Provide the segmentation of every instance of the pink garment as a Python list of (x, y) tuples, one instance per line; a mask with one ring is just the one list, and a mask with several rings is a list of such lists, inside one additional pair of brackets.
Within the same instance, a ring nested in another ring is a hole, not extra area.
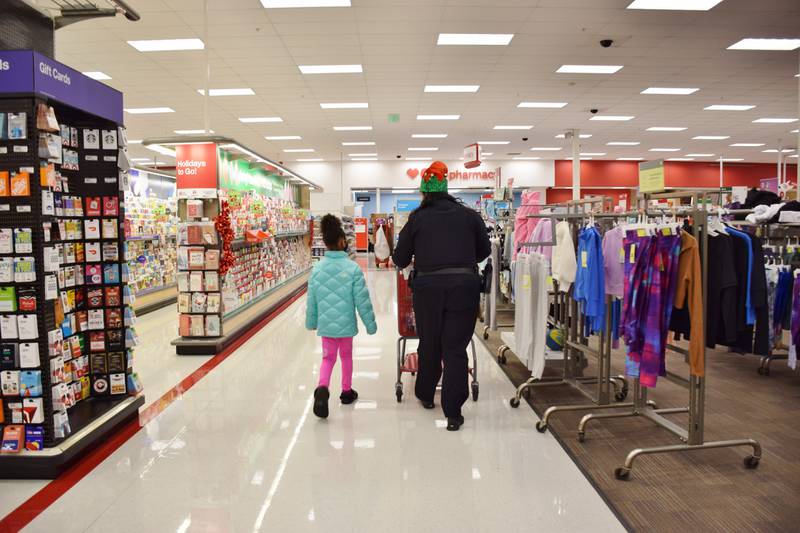
[(605, 233), (602, 243), (602, 249), (604, 261), (605, 289), (606, 294), (619, 298), (623, 298), (624, 286), (624, 272), (625, 258), (623, 251), (624, 232), (621, 227), (617, 227)]
[[(551, 219), (543, 218), (536, 226), (531, 236), (530, 241), (533, 242), (551, 242), (553, 239), (553, 229)], [(542, 255), (547, 258), (548, 262), (552, 260), (553, 248), (555, 246), (548, 245), (534, 246), (534, 252)]]
[(337, 359), (337, 354), (341, 358), (342, 366), (342, 392), (351, 390), (353, 369), (352, 353), (353, 345), (353, 337), (336, 338), (322, 337), (322, 344), (323, 358), (320, 370), (319, 386), (329, 387), (331, 375)]
[(516, 211), (515, 220), (514, 247), (514, 259), (522, 243), (531, 241), (530, 238), (540, 219), (534, 218), (526, 218), (532, 214), (536, 214), (540, 213), (541, 195), (539, 191), (523, 191), (520, 206)]

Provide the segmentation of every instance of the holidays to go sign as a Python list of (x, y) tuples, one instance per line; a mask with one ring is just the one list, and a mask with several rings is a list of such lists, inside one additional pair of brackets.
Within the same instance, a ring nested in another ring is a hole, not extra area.
[(195, 144), (177, 145), (176, 150), (176, 184), (179, 198), (193, 197), (198, 198), (216, 197), (217, 185), (217, 148), (215, 143), (205, 143), (201, 144)]

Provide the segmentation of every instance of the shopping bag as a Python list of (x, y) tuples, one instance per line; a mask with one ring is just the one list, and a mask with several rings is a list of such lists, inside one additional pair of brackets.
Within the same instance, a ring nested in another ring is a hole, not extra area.
[(390, 247), (383, 228), (379, 226), (376, 231), (376, 236), (375, 241), (374, 252), (377, 259), (381, 261), (388, 259), (391, 253)]

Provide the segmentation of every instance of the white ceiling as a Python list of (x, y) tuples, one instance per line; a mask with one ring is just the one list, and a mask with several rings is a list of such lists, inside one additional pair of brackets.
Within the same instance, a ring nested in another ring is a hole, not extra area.
[[(204, 86), (205, 51), (139, 53), (126, 40), (198, 37), (206, 41), (211, 70), (211, 88), (252, 87), (256, 96), (210, 98), (210, 128), (288, 165), (298, 158), (346, 159), (349, 153), (377, 152), (382, 160), (409, 155), (457, 159), (466, 143), (509, 139), (511, 145), (484, 147), (500, 159), (510, 152), (560, 159), (569, 156), (568, 141), (553, 138), (570, 127), (594, 135), (583, 141), (582, 152), (607, 152), (603, 159), (622, 157), (682, 157), (691, 152), (773, 163), (777, 154), (761, 153), (762, 149), (798, 145), (797, 124), (753, 124), (758, 117), (800, 117), (800, 55), (797, 51), (783, 52), (725, 50), (744, 37), (800, 37), (800, 0), (725, 0), (709, 12), (626, 11), (629, 0), (352, 0), (352, 8), (329, 8), (264, 10), (258, 0), (210, 0), (208, 35), (204, 36), (202, 0), (127, 0), (143, 17), (135, 24), (120, 17), (78, 23), (57, 31), (56, 58), (82, 71), (101, 71), (113, 77), (108, 83), (125, 93), (125, 107), (171, 106), (177, 113), (156, 115), (125, 115), (131, 139), (171, 135), (175, 129), (202, 129), (204, 102), (196, 90)], [(435, 46), (438, 33), (515, 33), (510, 46)], [(297, 64), (364, 64), (364, 74), (301, 75)], [(614, 75), (556, 75), (561, 64), (613, 64), (625, 67)], [(480, 84), (476, 94), (423, 93), (425, 84)], [(690, 96), (640, 95), (640, 91), (652, 86), (701, 88)], [(740, 112), (703, 112), (703, 107), (714, 103), (753, 104), (756, 109)], [(630, 122), (590, 122), (589, 108), (598, 108), (602, 114), (635, 115)], [(522, 100), (569, 102), (563, 109), (517, 109)], [(369, 109), (321, 110), (320, 102), (369, 102)], [(280, 124), (241, 124), (236, 117), (277, 115), (285, 120)], [(414, 118), (419, 114), (461, 114), (461, 120), (421, 122)], [(372, 125), (372, 132), (333, 132), (334, 125)], [(535, 125), (531, 131), (492, 131), (496, 124)], [(674, 133), (646, 132), (649, 126), (686, 126), (686, 131)], [(302, 141), (267, 142), (264, 135), (302, 135)], [(534, 154), (526, 150), (533, 146), (564, 146), (563, 151)], [(411, 139), (411, 133), (448, 133), (448, 139)], [(342, 141), (376, 141), (377, 147), (341, 147)], [(766, 142), (764, 148), (733, 148), (728, 145), (739, 142)], [(696, 135), (730, 135), (730, 140), (692, 141)], [(642, 141), (640, 146), (622, 147), (606, 146), (607, 141)], [(408, 147), (440, 147), (436, 153), (408, 153)], [(314, 148), (314, 154), (282, 153), (283, 148)], [(677, 153), (659, 154), (648, 151), (652, 148), (681, 148)], [(135, 146), (132, 155), (150, 157), (155, 153)], [(597, 43), (605, 37), (616, 42), (607, 50)], [(398, 124), (387, 121), (390, 112), (401, 115)]]

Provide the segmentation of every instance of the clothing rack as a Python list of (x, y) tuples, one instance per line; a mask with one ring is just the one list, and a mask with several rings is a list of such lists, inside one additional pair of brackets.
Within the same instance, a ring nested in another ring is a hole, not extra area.
[[(641, 386), (638, 378), (634, 378), (634, 391), (633, 410), (623, 413), (586, 414), (578, 424), (578, 434), (580, 442), (584, 440), (587, 426), (590, 421), (601, 421), (606, 419), (626, 417), (642, 417), (667, 430), (679, 438), (683, 444), (678, 444), (634, 449), (629, 452), (623, 465), (615, 470), (615, 477), (620, 480), (627, 480), (637, 458), (642, 455), (702, 450), (707, 449), (746, 446), (753, 448), (753, 453), (744, 458), (744, 466), (749, 469), (756, 468), (762, 456), (762, 448), (760, 443), (752, 438), (712, 441), (705, 441), (705, 390), (708, 377), (700, 377), (691, 374), (688, 380), (681, 376), (668, 372), (668, 380), (686, 386), (689, 390), (689, 406), (684, 408), (657, 409), (648, 403), (647, 389)], [(700, 244), (703, 316), (705, 325), (707, 316), (708, 234), (708, 220), (709, 210), (701, 207), (706, 205), (707, 192), (697, 191), (676, 192), (647, 195), (643, 200), (656, 199), (689, 199), (693, 207), (673, 211), (684, 216), (691, 216), (694, 223), (693, 227), (694, 235)], [(668, 419), (664, 415), (688, 412), (689, 418), (688, 429)], [(683, 355), (688, 359), (688, 351), (668, 344), (667, 349)], [(706, 356), (706, 349), (704, 344), (702, 354), (704, 361)], [(648, 211), (646, 204), (643, 211)]]

